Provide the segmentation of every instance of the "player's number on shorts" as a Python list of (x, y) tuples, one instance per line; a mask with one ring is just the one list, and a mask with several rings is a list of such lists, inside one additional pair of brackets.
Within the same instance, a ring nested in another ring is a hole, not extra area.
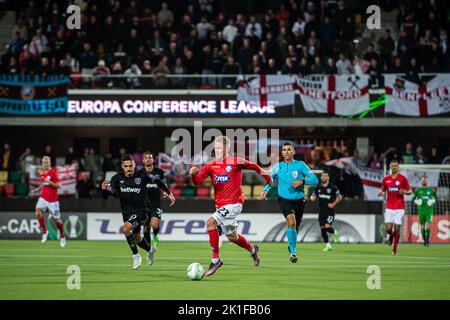
[(226, 217), (229, 213), (229, 211), (225, 208), (220, 208), (219, 210), (218, 208), (218, 212), (222, 217)]
[(327, 221), (329, 224), (333, 222), (333, 216), (328, 216), (327, 219)]

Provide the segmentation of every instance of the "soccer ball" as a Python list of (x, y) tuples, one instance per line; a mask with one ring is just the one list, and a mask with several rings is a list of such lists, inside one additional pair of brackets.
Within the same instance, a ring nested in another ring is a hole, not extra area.
[(194, 280), (200, 280), (204, 277), (205, 271), (203, 265), (199, 263), (193, 263), (189, 265), (187, 269), (187, 275), (189, 279)]

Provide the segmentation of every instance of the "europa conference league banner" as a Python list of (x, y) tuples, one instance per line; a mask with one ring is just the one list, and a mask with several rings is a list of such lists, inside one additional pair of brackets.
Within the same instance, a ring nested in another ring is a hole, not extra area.
[(80, 94), (70, 93), (69, 98), (67, 112), (67, 116), (112, 117), (175, 117), (179, 116), (184, 117), (220, 117), (224, 116), (229, 117), (237, 116), (242, 117), (259, 117), (290, 116), (295, 115), (294, 106), (282, 107), (277, 107), (277, 101), (271, 101), (265, 106), (257, 106), (254, 104), (236, 100), (236, 96), (198, 95), (159, 95), (129, 94), (125, 92), (125, 94), (104, 93), (92, 94)]
[[(41, 230), (37, 219), (36, 219), (34, 211), (28, 212), (0, 212), (0, 239), (41, 239)], [(86, 213), (74, 213), (62, 212), (61, 217), (64, 224), (64, 231), (65, 235), (68, 240), (86, 240), (86, 227), (87, 217)], [(48, 214), (46, 214), (47, 225), (47, 229), (49, 233), (49, 239), (57, 239), (57, 229), (52, 219), (48, 219)]]
[[(208, 235), (206, 230), (205, 221), (207, 214), (197, 214), (191, 213), (183, 214), (163, 213), (160, 230), (158, 236), (163, 241), (208, 241)], [(239, 226), (237, 230), (251, 241), (282, 242), (286, 241), (285, 231), (286, 223), (282, 214), (268, 214), (246, 213), (240, 215), (238, 219)], [(365, 242), (371, 243), (375, 242), (375, 215), (355, 214), (338, 214), (333, 225), (339, 232), (341, 241), (350, 243)], [(123, 222), (121, 213), (87, 213), (87, 240), (123, 240), (122, 227)], [(322, 241), (317, 214), (305, 214), (297, 241), (306, 242), (318, 242)]]

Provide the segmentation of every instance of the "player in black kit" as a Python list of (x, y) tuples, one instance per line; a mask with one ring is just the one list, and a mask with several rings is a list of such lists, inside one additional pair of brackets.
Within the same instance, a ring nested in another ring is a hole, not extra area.
[[(144, 226), (144, 237), (147, 242), (151, 244), (151, 249), (149, 253), (148, 260), (149, 264), (152, 265), (154, 255), (159, 243), (158, 235), (162, 212), (161, 204), (162, 205), (160, 188), (154, 183), (149, 183), (145, 186), (147, 187), (148, 195), (146, 207), (148, 218), (148, 220)], [(154, 165), (154, 159), (153, 155), (149, 150), (143, 153), (143, 160), (144, 168), (138, 171), (138, 173), (145, 174), (150, 174), (164, 183), (165, 183), (164, 171)], [(151, 229), (153, 232), (153, 240), (151, 237)]]
[(328, 238), (328, 233), (333, 234), (333, 240), (336, 241), (339, 237), (337, 230), (333, 229), (331, 226), (334, 220), (335, 216), (335, 206), (343, 199), (337, 187), (329, 183), (329, 176), (328, 172), (324, 171), (321, 175), (321, 184), (316, 187), (310, 199), (314, 201), (319, 197), (319, 224), (321, 228), (321, 232), (323, 240), (326, 244), (326, 247), (322, 251), (332, 251), (331, 244)]
[(105, 200), (110, 193), (115, 197), (119, 198), (121, 206), (123, 219), (123, 231), (129, 245), (133, 254), (133, 269), (137, 269), (141, 264), (142, 259), (138, 252), (136, 244), (149, 253), (151, 248), (149, 243), (140, 235), (140, 227), (146, 223), (148, 218), (145, 208), (147, 201), (147, 190), (146, 185), (150, 183), (155, 184), (165, 192), (167, 193), (171, 201), (171, 205), (176, 201), (168, 188), (161, 180), (157, 179), (150, 174), (137, 173), (135, 170), (135, 161), (131, 155), (126, 154), (121, 157), (121, 166), (123, 171), (116, 173), (111, 179), (109, 183), (105, 180), (102, 184), (102, 193)]

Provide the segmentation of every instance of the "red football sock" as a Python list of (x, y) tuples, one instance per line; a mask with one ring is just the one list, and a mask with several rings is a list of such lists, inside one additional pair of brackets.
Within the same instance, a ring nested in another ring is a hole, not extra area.
[(238, 239), (236, 243), (239, 246), (245, 249), (250, 252), (253, 250), (253, 245), (250, 243), (248, 241), (243, 235), (239, 234), (238, 235)]
[(65, 237), (64, 234), (64, 226), (62, 222), (61, 224), (57, 224), (58, 228), (60, 232), (60, 238), (64, 238)]
[(43, 233), (45, 233), (43, 234), (47, 233), (47, 231), (45, 223), (45, 217), (43, 216), (39, 218), (38, 217), (38, 221)]
[(210, 244), (212, 252), (212, 258), (214, 259), (218, 259), (219, 257), (219, 233), (217, 229), (213, 229), (215, 230), (208, 230)]
[(397, 234), (397, 232), (394, 237), (394, 242), (393, 251), (396, 252), (397, 252), (397, 248), (400, 238), (400, 233)]

